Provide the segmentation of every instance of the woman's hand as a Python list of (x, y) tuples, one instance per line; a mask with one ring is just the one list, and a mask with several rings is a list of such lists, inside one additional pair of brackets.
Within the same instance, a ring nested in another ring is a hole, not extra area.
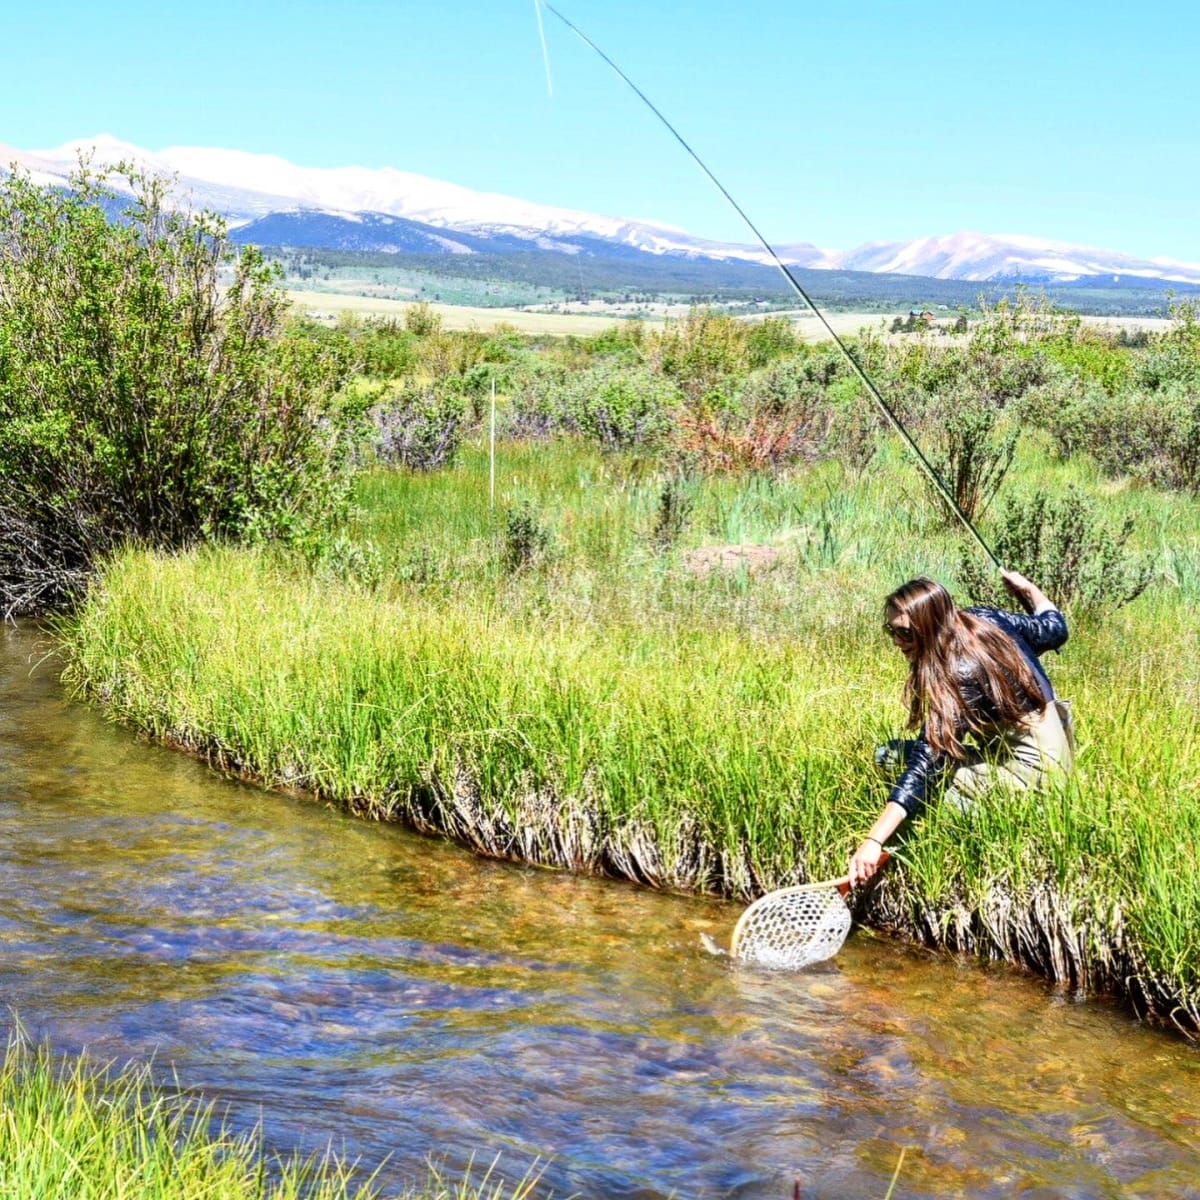
[(1053, 604), (1037, 586), (1018, 572), (1002, 569), (1001, 576), (1005, 585), (1029, 613), (1035, 613), (1047, 608), (1054, 608)]
[(875, 838), (864, 839), (849, 861), (847, 874), (852, 888), (871, 879), (878, 870), (883, 851), (881, 844)]

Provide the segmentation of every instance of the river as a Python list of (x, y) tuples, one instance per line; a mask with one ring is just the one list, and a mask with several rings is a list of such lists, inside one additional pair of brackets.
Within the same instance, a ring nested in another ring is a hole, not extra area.
[(458, 1172), (472, 1155), (516, 1176), (539, 1160), (546, 1190), (592, 1198), (882, 1198), (904, 1149), (896, 1197), (1200, 1197), (1200, 1049), (1101, 1002), (1081, 1002), (1013, 969), (948, 959), (857, 930), (835, 960), (796, 974), (749, 972), (700, 951), (701, 930), (727, 941), (738, 907), (478, 859), (453, 846), (227, 779), (188, 757), (144, 742), (65, 697), (35, 632), (6, 627), (0, 640), (0, 996), (33, 1037), (107, 1061), (152, 1061), (162, 1080), (216, 1101), (237, 1129), (259, 1124), (271, 1149), (315, 1151), (331, 1144), (395, 1187), (422, 1177), (431, 1154)]

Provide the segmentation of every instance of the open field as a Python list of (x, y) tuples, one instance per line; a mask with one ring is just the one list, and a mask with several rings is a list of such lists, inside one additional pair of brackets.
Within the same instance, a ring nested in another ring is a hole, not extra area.
[[(620, 308), (606, 309), (599, 304), (592, 306), (596, 311), (548, 312), (510, 308), (488, 308), (432, 303), (428, 306), (441, 317), (443, 328), (460, 331), (473, 329), (488, 332), (503, 324), (526, 334), (587, 337), (600, 333), (631, 316)], [(331, 292), (289, 291), (288, 296), (297, 309), (327, 323), (335, 322), (341, 313), (352, 313), (364, 318), (380, 318), (401, 321), (412, 302)], [(894, 316), (907, 317), (907, 311), (887, 315), (876, 312), (826, 312), (825, 319), (839, 337), (853, 337), (864, 329), (887, 329)], [(1161, 332), (1171, 325), (1167, 318), (1131, 317), (1082, 317), (1083, 323), (1090, 328)], [(790, 320), (802, 340), (815, 343), (829, 339), (823, 323), (809, 311), (772, 311), (763, 315)], [(637, 316), (651, 326), (668, 320), (685, 318), (691, 306), (657, 304)]]
[[(613, 325), (615, 318), (610, 315), (561, 314), (536, 312), (507, 308), (483, 308), (430, 303), (430, 308), (441, 317), (444, 328), (458, 331), (474, 329), (487, 332), (501, 325), (512, 327), (525, 334), (565, 336), (588, 336), (599, 333)], [(412, 302), (332, 293), (294, 292), (288, 294), (296, 308), (320, 320), (335, 321), (341, 313), (353, 313), (365, 318), (380, 318), (401, 321)]]

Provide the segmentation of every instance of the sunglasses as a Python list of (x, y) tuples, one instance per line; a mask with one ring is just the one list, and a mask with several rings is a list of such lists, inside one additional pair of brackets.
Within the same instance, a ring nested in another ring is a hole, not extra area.
[(889, 622), (885, 621), (882, 626), (884, 634), (889, 637), (898, 641), (903, 644), (912, 644), (915, 640), (915, 633), (911, 627), (899, 627)]

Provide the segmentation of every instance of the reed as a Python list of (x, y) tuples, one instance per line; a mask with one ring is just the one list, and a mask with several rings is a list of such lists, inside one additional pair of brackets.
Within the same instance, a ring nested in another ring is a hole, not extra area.
[[(384, 1194), (375, 1176), (365, 1178), (357, 1166), (334, 1157), (282, 1158), (270, 1155), (257, 1134), (233, 1135), (217, 1120), (212, 1105), (178, 1097), (155, 1083), (148, 1068), (101, 1069), (85, 1057), (60, 1062), (44, 1046), (32, 1047), (18, 1034), (10, 1036), (0, 1068), (0, 1104), (4, 1132), (0, 1139), (0, 1194), (18, 1200), (73, 1196), (85, 1200), (210, 1200), (381, 1200)], [(456, 1180), (434, 1165), (420, 1184), (389, 1195), (407, 1200), (528, 1200), (537, 1181), (536, 1168), (515, 1184), (502, 1181), (493, 1166)]]
[[(486, 464), (477, 450), (435, 476), (371, 474), (363, 483), (358, 534), (383, 560), (383, 584), (336, 583), (261, 552), (204, 549), (169, 559), (131, 552), (113, 560), (66, 632), (66, 680), (133, 725), (270, 784), (305, 788), (359, 812), (454, 837), (486, 854), (614, 875), (664, 887), (746, 898), (768, 888), (838, 873), (887, 791), (869, 768), (872, 746), (898, 731), (903, 664), (879, 635), (879, 601), (900, 579), (923, 572), (955, 583), (957, 534), (904, 500), (906, 470), (891, 447), (870, 478), (850, 478), (828, 463), (780, 479), (691, 481), (688, 529), (667, 551), (652, 537), (664, 480), (644, 466), (566, 446), (552, 453), (510, 445), (500, 459), (500, 503), (489, 509)], [(1072, 640), (1049, 669), (1081, 714), (1082, 751), (1076, 779), (1051, 794), (992, 798), (965, 814), (934, 808), (907, 830), (885, 879), (863, 904), (863, 918), (936, 944), (1024, 963), (1059, 981), (1123, 994), (1140, 1010), (1192, 1030), (1200, 1023), (1200, 948), (1189, 935), (1200, 919), (1195, 846), (1200, 843), (1196, 663), (1200, 626), (1188, 587), (1168, 575), (1128, 609), (1072, 617)], [(544, 521), (555, 551), (528, 569), (505, 568), (503, 511), (519, 499)], [(696, 574), (686, 566), (688, 549), (731, 540), (769, 544), (780, 552), (772, 568)], [(1196, 504), (1148, 495), (1147, 548), (1196, 535)], [(1057, 468), (1034, 449), (1017, 465), (1026, 482), (1041, 485)], [(1105, 498), (1118, 513), (1125, 495)]]

